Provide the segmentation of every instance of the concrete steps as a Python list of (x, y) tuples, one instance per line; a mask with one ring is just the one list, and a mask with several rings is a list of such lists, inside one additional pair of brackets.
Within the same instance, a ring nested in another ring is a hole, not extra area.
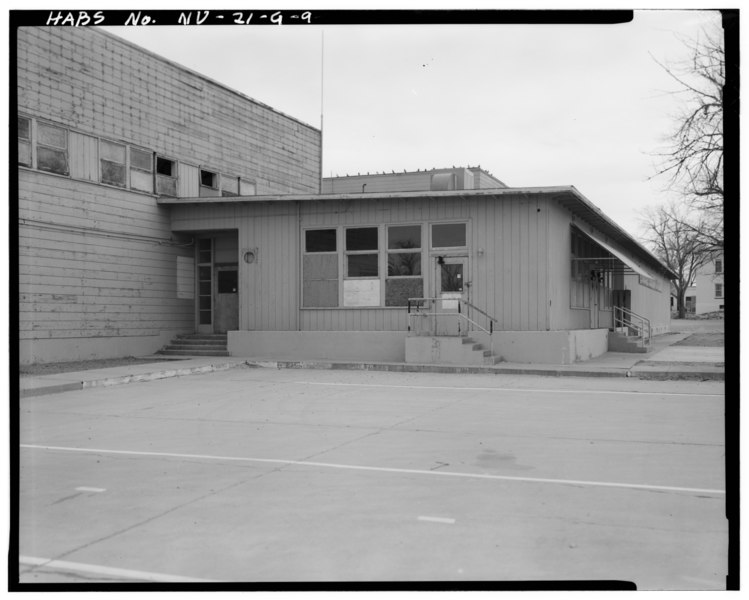
[(501, 360), (482, 344), (470, 337), (450, 336), (413, 336), (406, 339), (406, 362), (426, 364), (481, 365), (495, 365)]
[(158, 354), (169, 356), (215, 356), (228, 357), (230, 354), (227, 349), (227, 338), (226, 334), (183, 334), (176, 337), (167, 345), (158, 352)]
[(608, 341), (608, 351), (618, 352), (647, 353), (649, 348), (645, 346), (639, 336), (632, 336), (623, 331), (615, 331), (609, 332)]

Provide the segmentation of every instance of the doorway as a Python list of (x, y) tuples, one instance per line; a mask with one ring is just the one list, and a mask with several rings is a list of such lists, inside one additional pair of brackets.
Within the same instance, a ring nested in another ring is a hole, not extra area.
[(237, 232), (227, 232), (199, 238), (196, 243), (196, 282), (197, 286), (196, 331), (203, 334), (224, 333), (239, 329), (239, 285)]
[(468, 290), (470, 285), (466, 280), (468, 272), (468, 256), (436, 256), (435, 261), (435, 292), (434, 296), (437, 300), (435, 304), (435, 325), (434, 330), (436, 335), (460, 335), (466, 331), (466, 326), (459, 316), (461, 310), (460, 301), (467, 301)]

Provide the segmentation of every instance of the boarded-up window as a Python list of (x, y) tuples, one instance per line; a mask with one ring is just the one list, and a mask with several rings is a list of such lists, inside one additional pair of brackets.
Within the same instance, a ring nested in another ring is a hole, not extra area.
[(303, 258), (303, 306), (320, 308), (327, 307), (338, 307), (339, 300), (338, 254), (306, 254)]
[(101, 182), (122, 187), (126, 187), (126, 146), (105, 140), (101, 140), (100, 147), (100, 156)]
[(255, 182), (251, 182), (246, 180), (240, 179), (239, 186), (239, 195), (244, 196), (256, 195), (257, 191)]
[(32, 166), (31, 145), (31, 119), (20, 117), (18, 119), (18, 164), (26, 166)]
[(176, 197), (177, 193), (177, 170), (175, 161), (162, 157), (156, 156), (156, 193), (160, 195)]
[(37, 165), (38, 169), (49, 172), (66, 175), (69, 174), (68, 166), (67, 147), (67, 130), (43, 123), (38, 123), (37, 130)]
[(151, 152), (134, 148), (130, 148), (130, 172), (131, 188), (151, 193), (153, 193), (153, 156)]
[(345, 280), (343, 290), (344, 306), (349, 307), (371, 307), (380, 305), (380, 287), (381, 283), (379, 279), (371, 279), (367, 280)]
[(386, 306), (407, 306), (409, 298), (423, 298), (423, 278), (418, 278), (390, 278), (386, 280), (386, 297), (385, 302)]
[(190, 257), (177, 256), (177, 298), (182, 299), (194, 299), (195, 278), (194, 280), (195, 270), (194, 259)]

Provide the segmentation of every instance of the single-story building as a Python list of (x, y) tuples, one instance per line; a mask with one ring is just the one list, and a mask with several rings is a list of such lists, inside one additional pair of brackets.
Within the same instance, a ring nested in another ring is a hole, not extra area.
[[(441, 362), (511, 361), (563, 364), (598, 356), (609, 349), (609, 333), (640, 318), (649, 325), (648, 336), (669, 331), (669, 280), (674, 274), (572, 186), (560, 187), (284, 195), (220, 198), (159, 198), (158, 204), (170, 207), (172, 232), (196, 239), (196, 330), (208, 333), (228, 332), (228, 349), (232, 355), (285, 359)], [(478, 344), (474, 357), (462, 344), (466, 336)]]

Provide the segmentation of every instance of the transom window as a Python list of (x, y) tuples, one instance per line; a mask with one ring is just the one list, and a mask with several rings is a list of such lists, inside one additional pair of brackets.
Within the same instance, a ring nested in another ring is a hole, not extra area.
[(305, 252), (309, 253), (336, 252), (337, 248), (337, 233), (336, 229), (317, 229), (315, 230), (307, 230), (305, 233)]
[(445, 223), (441, 224), (432, 224), (432, 248), (438, 248), (465, 247), (467, 243), (466, 236), (466, 223)]

